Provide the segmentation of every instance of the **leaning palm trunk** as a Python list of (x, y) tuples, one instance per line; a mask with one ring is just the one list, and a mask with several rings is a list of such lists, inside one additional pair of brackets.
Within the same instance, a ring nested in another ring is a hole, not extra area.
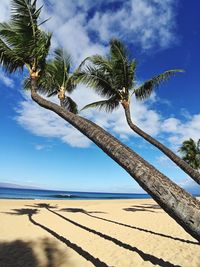
[(160, 150), (167, 156), (178, 166), (184, 171), (194, 180), (199, 184), (200, 184), (200, 173), (192, 168), (189, 164), (179, 157), (169, 149), (161, 143), (143, 131), (133, 123), (131, 118), (130, 111), (130, 107), (128, 102), (124, 103), (122, 103), (123, 107), (124, 107), (126, 119), (128, 124), (132, 130), (142, 137), (150, 143), (156, 147)]
[(146, 192), (150, 194), (152, 197), (167, 213), (193, 237), (200, 242), (200, 202), (178, 186), (129, 148), (100, 127), (92, 122), (86, 119), (72, 113), (59, 106), (58, 105), (47, 100), (38, 95), (36, 89), (36, 81), (32, 79), (32, 90), (31, 95), (33, 100), (41, 106), (57, 114), (77, 129), (91, 140), (130, 174)]

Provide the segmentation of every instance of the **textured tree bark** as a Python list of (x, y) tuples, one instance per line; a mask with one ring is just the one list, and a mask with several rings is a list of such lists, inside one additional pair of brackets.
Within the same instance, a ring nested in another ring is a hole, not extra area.
[(92, 122), (86, 119), (72, 113), (59, 106), (58, 105), (47, 100), (38, 95), (35, 89), (34, 83), (33, 82), (31, 96), (34, 101), (44, 108), (52, 111), (57, 114), (66, 121), (72, 125), (91, 140), (131, 175), (145, 191), (151, 195), (152, 197), (167, 213), (193, 237), (200, 242), (200, 202), (178, 186), (129, 148), (100, 127)]
[(133, 123), (131, 117), (130, 113), (130, 109), (129, 105), (123, 105), (125, 112), (127, 122), (131, 129), (146, 140), (150, 143), (156, 147), (160, 150), (167, 156), (178, 166), (185, 172), (195, 181), (199, 184), (200, 184), (200, 173), (196, 171), (189, 165), (183, 160), (179, 157), (172, 151), (165, 146), (161, 143), (143, 131)]

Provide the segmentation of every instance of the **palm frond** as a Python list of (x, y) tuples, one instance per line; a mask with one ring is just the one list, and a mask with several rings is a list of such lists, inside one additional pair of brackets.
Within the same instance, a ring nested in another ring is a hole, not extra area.
[(19, 35), (14, 27), (13, 28), (11, 23), (7, 23), (3, 22), (5, 23), (0, 23), (0, 36), (3, 41), (4, 39), (4, 41), (8, 46), (13, 47), (17, 46), (21, 40), (21, 36)]
[(30, 77), (26, 77), (28, 78), (25, 78), (23, 82), (23, 86), (24, 90), (29, 91), (31, 90), (31, 81)]
[(181, 153), (182, 157), (182, 159), (186, 161), (191, 167), (197, 170), (200, 169), (200, 152), (199, 148), (200, 138), (196, 143), (191, 137), (189, 140), (185, 140), (182, 144), (182, 145), (178, 151)]
[(110, 60), (107, 58), (100, 55), (93, 55), (95, 56), (88, 57), (87, 60), (89, 61), (99, 69), (102, 71), (109, 72), (107, 73), (112, 73), (112, 64), (111, 60)]
[(64, 104), (64, 107), (69, 111), (75, 114), (79, 113), (78, 112), (77, 105), (70, 97), (66, 97), (63, 104)]
[(37, 35), (38, 35), (35, 47), (35, 49), (33, 49), (33, 56), (37, 59), (37, 63), (38, 67), (42, 73), (43, 69), (44, 70), (46, 62), (46, 59), (48, 55), (51, 43), (51, 39), (52, 35), (51, 33), (47, 33), (42, 31), (38, 31)]
[(55, 75), (58, 77), (56, 78), (59, 82), (60, 86), (65, 86), (66, 82), (67, 81), (69, 77), (70, 65), (71, 58), (63, 49), (59, 48), (56, 48), (54, 52), (55, 57), (52, 63), (55, 67), (55, 71), (54, 75)]
[(120, 40), (116, 39), (112, 39), (110, 42), (110, 51), (111, 59), (113, 60), (117, 60), (118, 62), (119, 58), (121, 61), (122, 59), (126, 60), (127, 56), (127, 51), (124, 45)]
[(184, 153), (190, 151), (188, 150), (194, 151), (196, 149), (196, 145), (195, 141), (191, 138), (189, 140), (185, 140), (182, 144), (181, 149), (180, 147), (179, 151)]
[(23, 59), (21, 58), (16, 54), (10, 48), (4, 41), (0, 39), (0, 63), (4, 68), (7, 71), (11, 73), (15, 71), (20, 68), (21, 69), (23, 69), (24, 63)]
[[(39, 78), (37, 82), (38, 88), (38, 92), (49, 97), (52, 95), (56, 95), (59, 92), (59, 85), (55, 79), (55, 78), (49, 70), (50, 68), (48, 64), (45, 67), (45, 69), (42, 74)], [(53, 93), (56, 92), (58, 92), (57, 93)]]
[[(36, 9), (36, 0), (11, 0), (11, 19), (9, 23), (0, 23), (0, 35), (1, 45), (0, 56), (3, 61), (5, 69), (11, 72), (16, 70), (18, 66), (16, 65), (18, 64), (20, 68), (25, 64), (31, 68), (33, 65), (40, 69), (44, 68), (45, 61), (50, 47), (51, 34), (46, 33), (42, 31), (38, 28), (38, 21), (42, 7)], [(14, 64), (10, 62), (10, 61), (14, 61)], [(12, 68), (12, 64), (14, 65)]]
[(129, 62), (128, 66), (127, 79), (126, 85), (128, 89), (128, 90), (132, 90), (135, 82), (135, 73), (137, 64), (136, 60), (131, 60), (133, 61)]
[(77, 81), (76, 74), (70, 74), (72, 75), (68, 77), (65, 83), (65, 91), (69, 93), (73, 93), (71, 92), (76, 88), (77, 84)]
[(52, 85), (56, 87), (58, 87), (65, 86), (67, 82), (69, 77), (70, 63), (70, 56), (69, 56), (61, 49), (56, 49), (54, 52), (54, 59), (50, 60), (51, 61), (46, 62), (46, 68), (45, 66), (44, 76), (49, 79), (50, 77), (50, 85), (48, 81), (46, 81), (48, 85), (48, 86), (52, 87)]
[(136, 99), (141, 100), (147, 99), (151, 94), (155, 88), (157, 88), (160, 84), (168, 79), (172, 76), (178, 73), (184, 72), (185, 71), (178, 69), (174, 69), (176, 70), (170, 70), (166, 71), (163, 73), (152, 78), (153, 79), (148, 80), (142, 84), (139, 88), (135, 89), (134, 91), (136, 98)]
[(110, 75), (106, 75), (105, 72), (100, 70), (96, 67), (87, 65), (85, 68), (77, 73), (77, 81), (82, 83), (88, 86), (93, 88), (102, 96), (106, 97), (110, 97), (116, 94), (116, 90), (112, 85), (112, 80), (110, 79)]
[(33, 0), (12, 0), (11, 3), (11, 20), (13, 24), (17, 29), (18, 27), (18, 31), (20, 30), (22, 34), (28, 28), (32, 29), (28, 31), (29, 33), (32, 32), (32, 36), (34, 36), (35, 32), (37, 29), (37, 21), (40, 15), (42, 7), (41, 7), (37, 9), (36, 6), (37, 0), (31, 1)]
[(58, 92), (56, 89), (55, 91), (53, 91), (46, 96), (49, 97), (55, 96), (59, 93)]
[(111, 97), (110, 99), (106, 100), (99, 101), (91, 103), (83, 107), (81, 110), (84, 110), (90, 108), (99, 108), (100, 110), (103, 109), (107, 112), (111, 112), (119, 106), (119, 102), (120, 103), (118, 98), (116, 97)]
[(27, 46), (31, 46), (32, 47), (36, 44), (38, 31), (40, 31), (38, 28), (38, 19), (40, 15), (41, 9), (43, 7), (41, 7), (37, 9), (36, 6), (36, 2), (38, 1), (26, 0), (12, 0), (11, 3), (11, 26), (21, 38), (21, 42), (19, 44), (21, 49), (22, 47), (22, 43)]
[(115, 83), (115, 87), (118, 86), (117, 88), (121, 89), (120, 90), (124, 87), (126, 89), (126, 93), (128, 96), (128, 90), (132, 88), (135, 71), (136, 62), (134, 60), (132, 61), (131, 62), (128, 58), (128, 54), (124, 45), (120, 40), (114, 39), (110, 41), (110, 53), (112, 65), (113, 73), (113, 79)]
[(64, 62), (62, 63), (66, 66), (67, 70), (65, 71), (69, 72), (70, 66), (71, 56), (65, 51), (61, 48), (56, 48), (54, 52), (55, 58), (54, 60), (57, 62)]
[(87, 57), (80, 63), (78, 67), (75, 71), (77, 73), (79, 73), (85, 65), (87, 61), (90, 61), (90, 57), (89, 56)]

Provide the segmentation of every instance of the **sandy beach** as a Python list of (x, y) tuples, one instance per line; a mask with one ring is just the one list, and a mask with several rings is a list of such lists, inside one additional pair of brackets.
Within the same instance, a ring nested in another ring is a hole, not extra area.
[(69, 266), (73, 267), (100, 266), (127, 267), (131, 266), (169, 266), (200, 267), (200, 247), (197, 242), (190, 236), (173, 220), (151, 199), (143, 199), (141, 200), (62, 200), (41, 201), (31, 200), (0, 200), (0, 267), (62, 267)]

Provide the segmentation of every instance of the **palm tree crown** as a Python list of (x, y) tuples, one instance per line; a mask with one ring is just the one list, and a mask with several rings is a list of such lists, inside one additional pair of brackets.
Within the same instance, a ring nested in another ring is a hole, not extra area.
[(86, 58), (81, 64), (79, 68), (79, 75), (78, 80), (83, 83), (84, 83), (90, 87), (92, 87), (102, 96), (108, 99), (96, 102), (86, 105), (83, 109), (91, 107), (97, 107), (101, 109), (103, 108), (107, 111), (113, 111), (113, 109), (117, 108), (120, 104), (125, 105), (129, 104), (130, 98), (132, 94), (135, 94), (136, 98), (140, 100), (148, 98), (156, 87), (171, 76), (178, 72), (182, 72), (182, 70), (169, 70), (161, 74), (156, 76), (149, 80), (143, 83), (140, 87), (136, 88), (135, 74), (136, 66), (136, 60), (129, 60), (127, 51), (123, 43), (116, 39), (112, 39), (110, 43), (110, 54), (106, 57), (96, 55)]
[(11, 0), (11, 18), (9, 23), (0, 23), (0, 62), (6, 71), (11, 73), (19, 69), (23, 70), (24, 66), (28, 69), (30, 76), (24, 83), (26, 89), (31, 89), (31, 82), (33, 79), (37, 79), (37, 90), (44, 94), (54, 94), (58, 93), (61, 105), (65, 107), (72, 112), (77, 113), (77, 108), (75, 102), (70, 98), (65, 96), (65, 91), (71, 92), (74, 87), (71, 77), (69, 79), (70, 58), (60, 49), (55, 50), (55, 56), (54, 60), (50, 61), (46, 65), (46, 59), (49, 52), (51, 39), (51, 34), (45, 32), (40, 29), (40, 25), (46, 22), (45, 20), (39, 23), (39, 19), (42, 7), (37, 9), (36, 6), (37, 0)]
[(179, 150), (182, 156), (182, 159), (186, 161), (191, 167), (197, 170), (199, 170), (200, 168), (200, 138), (196, 143), (191, 137), (189, 140), (185, 140), (182, 144), (182, 145)]
[[(36, 9), (36, 0), (11, 0), (11, 20), (7, 23), (0, 23), (0, 63), (3, 65), (4, 69), (11, 73), (18, 69), (22, 69), (25, 65), (28, 69), (30, 74), (33, 75), (38, 76), (41, 71), (43, 70), (46, 58), (48, 54), (50, 45), (51, 38), (51, 34), (45, 32), (40, 29), (38, 22), (41, 10), (41, 6), (39, 9)], [(45, 22), (44, 20), (40, 25)]]
[[(66, 96), (66, 92), (70, 93), (74, 90), (76, 86), (75, 79), (75, 74), (70, 74), (70, 57), (62, 48), (57, 48), (54, 52), (54, 58), (47, 61), (43, 70), (42, 76), (39, 77), (37, 81), (37, 91), (44, 95), (50, 96), (57, 95), (60, 101), (61, 106), (66, 108), (67, 110), (76, 114), (78, 112), (76, 103), (68, 96)], [(31, 89), (31, 78), (25, 79), (24, 85), (25, 89)]]

